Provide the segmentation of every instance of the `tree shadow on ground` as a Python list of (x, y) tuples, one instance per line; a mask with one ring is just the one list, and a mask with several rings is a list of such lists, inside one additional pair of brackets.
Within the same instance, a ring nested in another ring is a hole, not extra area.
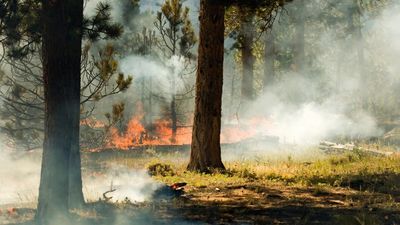
[[(115, 225), (180, 224), (279, 224), (302, 225), (310, 224), (333, 225), (389, 225), (400, 224), (400, 212), (397, 207), (390, 207), (391, 203), (399, 205), (398, 188), (378, 187), (382, 180), (395, 183), (394, 179), (400, 179), (396, 174), (379, 174), (370, 177), (358, 176), (349, 176), (342, 179), (349, 181), (347, 188), (294, 187), (282, 186), (271, 187), (257, 183), (249, 183), (245, 185), (232, 185), (219, 188), (212, 187), (199, 189), (186, 196), (175, 199), (167, 199), (150, 203), (140, 203), (122, 202), (115, 204), (102, 201), (88, 204), (85, 209), (74, 211), (71, 216), (72, 225)], [(17, 214), (24, 218), (34, 215), (35, 211), (31, 209), (17, 209)], [(7, 223), (18, 225), (33, 225), (32, 220), (24, 223)], [(352, 187), (351, 183), (360, 178), (364, 179)], [(359, 191), (363, 189), (367, 190), (373, 188), (375, 192)], [(55, 221), (54, 225), (68, 225), (60, 224)], [(361, 189), (356, 185), (361, 185)]]
[(340, 186), (345, 187), (349, 187), (355, 190), (375, 192), (384, 193), (382, 194), (400, 195), (400, 174), (389, 171), (377, 174), (375, 173), (368, 173), (355, 175), (351, 175), (343, 176)]
[(387, 225), (400, 224), (400, 212), (397, 208), (393, 209), (389, 209), (388, 204), (392, 204), (394, 200), (389, 194), (353, 191), (341, 188), (337, 189), (322, 189), (318, 187), (294, 187), (270, 188), (262, 185), (254, 184), (249, 185), (229, 186), (222, 189), (216, 193), (213, 190), (203, 191), (204, 195), (188, 199), (185, 203), (178, 206), (169, 208), (169, 214), (180, 215), (187, 220), (200, 221), (210, 224), (312, 224), (365, 225), (369, 224), (378, 225)]
[[(327, 207), (316, 207), (291, 205), (267, 208), (259, 207), (238, 206), (228, 203), (222, 205), (197, 202), (183, 203), (180, 206), (168, 204), (155, 205), (144, 207), (128, 207), (120, 208), (112, 205), (99, 207), (90, 209), (95, 216), (88, 215), (91, 213), (85, 213), (71, 217), (71, 224), (78, 225), (141, 225), (154, 224), (158, 225), (171, 224), (277, 224), (306, 225), (310, 224), (337, 225), (387, 225), (400, 224), (400, 212), (396, 211), (377, 209), (371, 210), (364, 208), (359, 209)], [(32, 221), (22, 223), (13, 223), (16, 225), (35, 225)], [(65, 225), (60, 224), (55, 221), (54, 225)]]
[(346, 225), (370, 224), (377, 225), (386, 225), (400, 224), (400, 212), (387, 210), (374, 210), (373, 212), (368, 209), (359, 209), (329, 208), (302, 206), (297, 206), (291, 205), (279, 207), (264, 208), (236, 206), (205, 206), (200, 204), (189, 207), (175, 208), (169, 210), (174, 214), (178, 214), (187, 220), (200, 221), (210, 224), (297, 224)]

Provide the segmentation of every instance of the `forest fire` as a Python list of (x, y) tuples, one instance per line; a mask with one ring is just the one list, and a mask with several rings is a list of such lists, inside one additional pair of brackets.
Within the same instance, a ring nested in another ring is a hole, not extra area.
[[(157, 120), (149, 126), (143, 125), (143, 116), (139, 115), (134, 115), (127, 124), (125, 131), (121, 131), (113, 125), (108, 130), (107, 135), (106, 148), (111, 148), (115, 149), (128, 150), (135, 147), (144, 146), (188, 145), (191, 143), (192, 133), (192, 126), (181, 126), (177, 128), (176, 134), (173, 134), (170, 121), (166, 119)], [(248, 120), (224, 125), (221, 132), (221, 143), (236, 143), (250, 138), (254, 138), (261, 135), (268, 135), (274, 126), (270, 120), (263, 118), (253, 118)], [(98, 125), (102, 122), (92, 122), (90, 124)]]
[(225, 224), (400, 224), (400, 63), (400, 0), (144, 0), (76, 1), (2, 0), (0, 4), (1, 37), (0, 80), (0, 224), (29, 225)]
[(110, 147), (119, 149), (126, 150), (130, 148), (138, 146), (159, 145), (180, 145), (189, 144), (191, 139), (191, 127), (178, 128), (175, 137), (173, 138), (174, 135), (170, 126), (170, 122), (166, 120), (159, 120), (154, 122), (148, 130), (142, 123), (140, 116), (135, 116), (128, 122), (127, 127), (125, 132), (121, 132), (116, 128), (112, 126), (109, 130), (109, 139), (107, 142), (107, 147)]
[(222, 127), (221, 134), (221, 143), (234, 143), (242, 141), (247, 139), (254, 138), (261, 136), (271, 135), (272, 131), (274, 130), (274, 126), (273, 122), (269, 119), (262, 117), (252, 117), (252, 118), (245, 120), (236, 121), (232, 124), (227, 124)]

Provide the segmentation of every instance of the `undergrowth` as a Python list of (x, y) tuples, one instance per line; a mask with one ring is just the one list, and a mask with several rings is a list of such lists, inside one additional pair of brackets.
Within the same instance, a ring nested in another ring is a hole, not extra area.
[(223, 162), (228, 170), (221, 172), (217, 172), (213, 174), (206, 174), (190, 172), (186, 171), (187, 159), (187, 155), (173, 154), (160, 154), (143, 157), (119, 157), (108, 159), (106, 163), (116, 163), (131, 168), (147, 169), (150, 174), (160, 181), (168, 183), (180, 182), (184, 181), (195, 187), (214, 186), (236, 184), (251, 182), (266, 182), (297, 186), (319, 186), (323, 185), (333, 187), (347, 187), (357, 190), (387, 193), (398, 193), (400, 189), (400, 157), (396, 156), (391, 157), (368, 155), (360, 151), (355, 151), (347, 154), (318, 157), (314, 160), (296, 159), (290, 156), (272, 161), (267, 155), (257, 157), (257, 160), (242, 160)]

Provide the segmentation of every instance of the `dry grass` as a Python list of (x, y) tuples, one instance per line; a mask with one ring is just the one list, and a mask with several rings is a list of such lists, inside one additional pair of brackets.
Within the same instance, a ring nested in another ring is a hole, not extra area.
[(149, 220), (164, 221), (156, 224), (177, 224), (177, 221), (186, 221), (186, 224), (252, 224), (348, 224), (352, 225), (367, 224), (400, 224), (400, 156), (382, 157), (369, 155), (356, 151), (345, 154), (330, 156), (322, 154), (314, 149), (311, 155), (296, 154), (268, 155), (257, 154), (252, 156), (231, 157), (232, 160), (224, 161), (227, 171), (208, 174), (186, 172), (186, 166), (188, 159), (187, 153), (159, 153), (153, 150), (138, 154), (129, 154), (122, 152), (117, 152), (94, 155), (84, 155), (84, 168), (96, 171), (102, 168), (118, 165), (134, 169), (143, 169), (150, 168), (156, 180), (167, 183), (187, 182), (186, 197), (167, 202), (138, 205), (125, 204), (105, 205), (101, 202), (93, 203), (87, 211), (80, 212), (78, 216), (95, 221), (86, 224), (109, 224), (116, 215), (124, 217), (128, 221), (139, 219), (138, 224), (147, 224)]
[(126, 156), (110, 158), (101, 162), (106, 166), (110, 164), (116, 164), (125, 166), (129, 168), (142, 169), (147, 168), (151, 165), (162, 164), (168, 165), (173, 170), (154, 177), (157, 179), (167, 183), (171, 183), (179, 181), (185, 181), (192, 186), (196, 187), (238, 184), (250, 182), (265, 182), (274, 183), (292, 186), (317, 186), (326, 185), (332, 187), (353, 187), (358, 182), (362, 190), (376, 191), (396, 191), (400, 186), (400, 178), (398, 182), (393, 179), (400, 175), (400, 157), (396, 156), (390, 157), (382, 157), (369, 155), (357, 152), (340, 155), (328, 156), (319, 155), (313, 159), (299, 159), (289, 156), (283, 158), (271, 160), (270, 156), (258, 156), (257, 159), (242, 160), (224, 161), (227, 171), (221, 173), (207, 174), (194, 173), (186, 171), (187, 159), (187, 155), (182, 155), (178, 153), (166, 154), (156, 154), (148, 155), (132, 158)]

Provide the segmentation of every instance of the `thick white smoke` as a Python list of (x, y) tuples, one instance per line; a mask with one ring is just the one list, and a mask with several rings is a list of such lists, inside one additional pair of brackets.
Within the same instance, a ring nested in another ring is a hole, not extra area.
[(3, 147), (0, 153), (0, 205), (4, 205), (11, 204), (15, 205), (26, 204), (34, 204), (37, 200), (37, 195), (39, 186), (40, 170), (40, 157), (34, 152), (22, 153), (6, 151)]
[[(306, 101), (302, 103), (295, 103), (289, 102), (283, 96), (283, 92), (289, 95), (297, 96), (310, 91), (314, 85), (313, 81), (303, 79), (299, 77), (292, 78), (285, 80), (278, 84), (270, 91), (258, 98), (246, 112), (246, 116), (253, 116), (268, 115), (274, 125), (271, 134), (279, 136), (282, 142), (286, 141), (298, 144), (315, 144), (324, 139), (343, 135), (356, 138), (379, 135), (383, 132), (377, 126), (375, 119), (365, 111), (361, 111), (353, 112), (351, 117), (347, 114), (351, 107), (349, 102), (341, 101), (338, 96), (330, 96), (320, 102), (314, 101)], [(293, 90), (296, 93), (288, 93)]]
[[(183, 57), (176, 56), (172, 56), (171, 58), (164, 61), (163, 62), (153, 57), (149, 56), (142, 56), (132, 55), (122, 59), (120, 63), (120, 67), (122, 72), (126, 74), (134, 74), (135, 80), (147, 79), (151, 79), (154, 86), (154, 92), (159, 94), (169, 99), (172, 94), (179, 93), (185, 90), (188, 84), (188, 82), (184, 77), (185, 70), (187, 65)], [(172, 92), (172, 82), (174, 82), (175, 88), (175, 93)]]
[[(41, 159), (41, 151), (22, 152), (6, 151), (3, 149), (0, 153), (0, 189), (0, 207), (5, 205), (20, 206), (26, 206), (35, 207), (37, 201), (40, 177)], [(152, 179), (145, 171), (125, 168), (116, 165), (111, 168), (105, 169), (101, 171), (84, 171), (83, 180), (83, 187), (84, 195), (87, 201), (96, 201), (103, 198), (103, 193), (112, 189), (116, 190), (106, 195), (108, 197), (112, 197), (111, 201), (123, 201), (127, 198), (132, 202), (142, 202), (150, 200), (154, 191), (159, 188), (161, 184)]]
[(111, 202), (128, 200), (132, 202), (142, 202), (151, 200), (152, 194), (162, 185), (155, 181), (148, 175), (146, 171), (134, 170), (123, 168), (117, 165), (115, 165), (103, 175), (98, 175), (85, 178), (83, 183), (85, 196), (88, 201), (96, 201), (100, 198), (103, 198), (103, 195), (106, 191), (115, 190), (105, 195), (108, 197), (112, 197)]
[[(363, 138), (383, 135), (384, 130), (378, 126), (379, 121), (378, 110), (394, 111), (394, 104), (391, 100), (400, 86), (400, 67), (397, 61), (400, 56), (400, 29), (398, 25), (400, 21), (400, 12), (399, 7), (391, 7), (374, 17), (367, 13), (362, 18), (365, 24), (361, 39), (356, 40), (354, 45), (349, 45), (352, 41), (339, 35), (339, 31), (334, 29), (321, 30), (318, 26), (306, 26), (306, 38), (313, 38), (311, 43), (306, 43), (306, 51), (314, 55), (313, 60), (301, 74), (292, 72), (280, 74), (280, 79), (273, 85), (267, 87), (267, 91), (259, 96), (244, 112), (241, 116), (246, 117), (262, 116), (270, 118), (275, 123), (271, 133), (280, 137), (281, 142), (286, 141), (298, 144), (315, 144), (322, 140), (343, 137)], [(355, 46), (360, 44), (363, 48), (365, 59), (364, 72), (360, 72), (357, 62)], [(276, 26), (282, 26), (278, 22)], [(315, 72), (316, 65), (318, 70)]]

